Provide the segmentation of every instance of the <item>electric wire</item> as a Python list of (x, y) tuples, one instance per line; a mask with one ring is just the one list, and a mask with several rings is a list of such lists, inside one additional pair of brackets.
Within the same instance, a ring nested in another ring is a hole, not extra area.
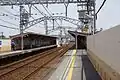
[[(52, 15), (50, 13), (43, 4), (41, 4), (48, 14), (52, 17)], [(56, 20), (55, 21), (58, 25), (59, 26), (60, 26)]]
[(36, 8), (34, 9), (38, 9), (37, 10), (41, 15), (46, 16), (46, 14), (42, 12), (34, 5), (32, 5)]
[(0, 17), (1, 16), (5, 16), (10, 18), (11, 19), (15, 18), (13, 19), (18, 20), (20, 19), (18, 18), (5, 13), (1, 13)]
[(107, 0), (104, 0), (102, 4), (96, 13), (96, 16), (98, 14), (104, 5), (106, 1)]
[[(25, 10), (29, 15), (29, 13), (25, 8)], [(32, 16), (31, 17), (32, 19), (36, 19)], [(45, 25), (41, 23), (40, 23), (38, 24)], [(30, 13), (30, 15), (31, 15), (31, 14)]]
[(15, 17), (19, 18), (19, 16), (14, 14), (11, 12), (3, 8), (4, 11), (10, 14)]
[(13, 23), (0, 19), (2, 21), (9, 24), (19, 27), (17, 26), (20, 26)]
[[(34, 5), (32, 6), (34, 6), (33, 10), (35, 8), (39, 13), (45, 17), (46, 16), (48, 15), (42, 12)], [(45, 24), (40, 23), (43, 25)], [(50, 22), (51, 22), (51, 21), (50, 20)]]
[[(3, 13), (3, 16), (8, 16), (9, 18), (15, 18), (15, 21), (17, 19), (19, 20), (19, 15), (16, 15), (7, 10), (5, 8), (2, 8), (2, 9), (4, 12), (8, 13), (8, 14)], [(9, 15), (8, 15), (9, 14)], [(11, 16), (10, 16), (11, 15)]]
[(16, 28), (3, 25), (0, 24), (1, 27), (9, 28), (10, 29), (19, 30), (19, 28)]
[(19, 18), (20, 17), (16, 15), (9, 11), (5, 9), (4, 10), (4, 11), (14, 16)]
[(45, 6), (42, 4), (43, 7), (50, 16), (52, 16)]

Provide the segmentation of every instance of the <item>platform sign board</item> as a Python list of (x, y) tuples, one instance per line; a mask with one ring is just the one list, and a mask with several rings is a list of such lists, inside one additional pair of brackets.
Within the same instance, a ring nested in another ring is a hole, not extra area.
[(11, 40), (9, 39), (0, 39), (0, 46), (1, 50), (0, 51), (4, 51), (2, 52), (6, 51), (10, 51), (11, 49)]
[(10, 45), (10, 40), (2, 40), (2, 44), (3, 46), (7, 46)]

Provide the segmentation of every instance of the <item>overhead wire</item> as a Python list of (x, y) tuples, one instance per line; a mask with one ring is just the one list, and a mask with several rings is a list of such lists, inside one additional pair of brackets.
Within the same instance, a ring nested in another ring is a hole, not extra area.
[[(0, 25), (1, 27), (5, 27), (5, 28), (14, 29), (14, 30), (19, 30), (19, 28), (10, 27), (5, 25)], [(14, 14), (7, 10), (6, 9), (3, 10), (11, 15), (13, 15), (11, 17), (13, 17), (14, 16), (16, 18), (16, 17), (20, 17)], [(10, 22), (0, 19), (2, 21), (15, 26), (20, 26)], [(10, 17), (8, 14), (5, 14), (3, 13), (5, 15)], [(25, 9), (25, 10), (28, 14), (29, 12)], [(34, 20), (35, 18), (33, 16), (31, 16)], [(17, 18), (18, 19), (18, 18)], [(41, 23), (40, 24), (41, 24)], [(43, 24), (42, 24), (43, 25)]]
[[(0, 20), (4, 22), (18, 27), (20, 25), (17, 25), (8, 21), (6, 21), (2, 19), (0, 19)], [(13, 29), (19, 29), (17, 28), (9, 27), (4, 25), (0, 25), (0, 26)], [(2, 16), (10, 16), (8, 17), (12, 18), (14, 17), (7, 15), (9, 14), (4, 14), (4, 12)], [(4, 11), (9, 12), (10, 14), (10, 12), (4, 9)], [(17, 19), (16, 17), (15, 20)]]
[[(29, 13), (26, 9), (24, 10), (28, 13)], [(31, 18), (35, 19), (32, 15)], [(41, 23), (40, 23), (38, 24), (45, 25)], [(31, 15), (31, 14), (30, 13), (30, 15)]]
[(16, 28), (3, 25), (0, 24), (1, 27), (10, 28), (10, 29), (19, 30), (19, 28)]
[(13, 19), (18, 20), (20, 19), (18, 18), (13, 16), (5, 13), (0, 13), (3, 15), (0, 15), (1, 16), (5, 16), (10, 18), (11, 19), (15, 18)]
[[(45, 16), (46, 14), (42, 12), (34, 5), (33, 5), (38, 12), (42, 15)], [(38, 24), (45, 25), (41, 23), (40, 23)], [(34, 9), (33, 6), (32, 8)]]
[[(52, 15), (50, 13), (43, 4), (41, 4), (48, 14), (52, 17)], [(58, 22), (55, 20), (55, 21), (58, 25), (59, 26), (60, 26)]]
[(43, 7), (50, 16), (53, 16), (51, 14), (43, 4), (42, 5)]
[(19, 27), (17, 26), (20, 26), (13, 23), (6, 21), (2, 19), (0, 19), (2, 21), (9, 24)]
[(17, 19), (19, 19), (19, 16), (15, 14), (14, 14), (11, 12), (3, 8), (3, 10), (11, 15), (13, 15), (11, 16)]
[[(29, 13), (25, 8), (25, 10), (29, 15)], [(31, 18), (35, 19), (32, 15)], [(45, 25), (41, 23), (40, 23), (38, 24)], [(30, 13), (30, 15), (31, 15), (31, 14)]]
[[(48, 15), (42, 12), (34, 5), (33, 5), (38, 12), (45, 17), (46, 16)], [(43, 23), (42, 25), (44, 25)], [(34, 9), (34, 8), (33, 7), (33, 9)]]
[(33, 5), (35, 8), (41, 15), (46, 16), (46, 14), (42, 12), (34, 5)]
[[(10, 18), (15, 18), (15, 20), (18, 19), (19, 21), (19, 15), (14, 14), (7, 10), (3, 7), (2, 10), (6, 13), (2, 13), (3, 15), (4, 16), (8, 16)], [(9, 14), (6, 14), (7, 13)]]
[(95, 15), (97, 15), (100, 11), (104, 5), (106, 1), (107, 0), (104, 0), (102, 4), (98, 10)]
[[(36, 8), (34, 9), (37, 9), (38, 12), (45, 17), (46, 16), (48, 15), (42, 12), (34, 5), (32, 5)], [(51, 22), (51, 21), (50, 20), (50, 22)]]
[[(32, 15), (31, 17), (31, 13), (30, 15), (29, 13), (25, 8), (25, 10), (27, 13), (27, 15), (28, 13), (33, 20), (35, 19)], [(40, 23), (39, 24), (43, 25), (45, 24)], [(26, 30), (25, 32), (27, 32)]]
[(4, 11), (14, 16), (19, 18), (20, 17), (16, 15), (9, 11), (5, 9), (3, 9)]

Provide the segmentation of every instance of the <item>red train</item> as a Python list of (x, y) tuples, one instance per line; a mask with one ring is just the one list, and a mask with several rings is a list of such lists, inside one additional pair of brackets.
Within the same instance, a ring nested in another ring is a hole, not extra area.
[(23, 35), (23, 44), (24, 44), (23, 47), (24, 51), (25, 49), (29, 49), (41, 47), (45, 46), (56, 45), (56, 37), (53, 37), (39, 34), (27, 32), (28, 33), (24, 33), (21, 35), (22, 34), (13, 35), (15, 36), (10, 36), (12, 42), (13, 41), (15, 44), (15, 50), (21, 50), (21, 39)]

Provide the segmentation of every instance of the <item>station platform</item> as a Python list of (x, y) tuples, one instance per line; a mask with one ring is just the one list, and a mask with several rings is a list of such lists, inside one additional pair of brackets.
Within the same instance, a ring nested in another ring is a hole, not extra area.
[(100, 76), (99, 75), (94, 68), (92, 64), (87, 56), (87, 54), (86, 50), (76, 50), (78, 51), (74, 50), (69, 50), (64, 56), (62, 61), (59, 65), (55, 72), (52, 74), (48, 80), (101, 80)]
[(51, 48), (57, 46), (55, 45), (49, 45), (51, 46), (47, 46), (35, 48), (31, 49), (23, 50), (19, 50), (15, 51), (7, 52), (0, 53), (0, 59), (1, 59), (14, 56), (22, 54), (29, 53), (35, 51), (37, 51), (43, 49)]

